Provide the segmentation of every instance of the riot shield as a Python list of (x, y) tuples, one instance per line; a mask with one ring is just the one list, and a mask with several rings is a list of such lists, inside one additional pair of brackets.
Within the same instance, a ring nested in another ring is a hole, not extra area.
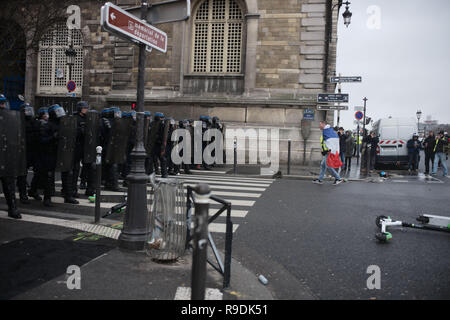
[(15, 110), (0, 109), (0, 177), (14, 177), (26, 175), (27, 171), (26, 154), (26, 140), (25, 119), (23, 114)]
[(72, 116), (65, 116), (60, 119), (58, 136), (57, 159), (55, 171), (62, 172), (67, 172), (73, 168), (74, 160), (74, 156), (76, 140), (77, 132), (77, 121), (76, 117)]
[(148, 141), (149, 133), (150, 121), (152, 121), (148, 118), (144, 118), (144, 135), (143, 140), (144, 146), (146, 150), (147, 155), (148, 154), (150, 153), (148, 149), (147, 150), (148, 145)]
[(169, 142), (168, 140), (170, 139), (169, 135), (170, 129), (170, 121), (171, 120), (167, 119), (165, 121), (164, 119), (164, 124), (162, 140), (161, 152), (164, 153), (165, 153), (167, 149), (167, 144), (168, 146)]
[(94, 163), (96, 159), (96, 147), (100, 144), (99, 137), (100, 132), (99, 127), (99, 121), (100, 117), (99, 113), (95, 110), (89, 110), (86, 115), (85, 131), (84, 152), (84, 163)]
[(157, 142), (159, 134), (161, 129), (162, 121), (153, 121), (150, 126), (149, 135), (148, 134), (146, 149), (148, 156), (151, 156), (152, 151), (154, 147)]
[(118, 118), (120, 119), (114, 119), (113, 121), (110, 138), (108, 142), (106, 155), (105, 160), (106, 164), (121, 164), (126, 162), (127, 148), (128, 141), (131, 133), (131, 123), (130, 119)]

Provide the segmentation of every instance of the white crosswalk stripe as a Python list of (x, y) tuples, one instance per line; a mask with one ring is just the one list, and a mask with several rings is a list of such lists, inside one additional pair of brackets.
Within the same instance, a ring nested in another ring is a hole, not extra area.
[[(189, 186), (193, 187), (199, 183), (205, 183), (209, 185), (213, 194), (230, 202), (232, 206), (231, 215), (233, 223), (233, 233), (237, 230), (239, 225), (246, 216), (249, 210), (261, 196), (264, 191), (273, 183), (274, 179), (236, 177), (226, 175), (224, 172), (210, 171), (206, 174), (197, 174), (197, 172), (189, 175), (183, 174), (175, 177), (184, 182), (185, 187)], [(101, 202), (100, 207), (103, 209), (109, 209), (115, 205), (122, 202), (127, 193), (124, 187), (121, 191), (110, 191), (102, 190), (101, 195), (105, 197), (107, 201)], [(209, 226), (210, 232), (219, 233), (225, 233), (226, 229), (225, 219), (221, 218), (212, 222)], [(95, 208), (95, 203), (80, 197), (78, 205), (66, 204), (69, 210), (76, 208), (79, 206), (91, 208)], [(213, 215), (223, 206), (211, 200), (209, 212), (210, 217)], [(54, 196), (51, 201), (58, 204), (64, 204), (64, 199), (60, 196)], [(61, 187), (61, 181), (56, 181), (55, 183), (57, 194)], [(225, 210), (220, 217), (226, 217), (227, 213)], [(146, 188), (150, 191), (151, 187)], [(150, 199), (150, 193), (147, 198)], [(197, 171), (200, 173), (205, 171)]]

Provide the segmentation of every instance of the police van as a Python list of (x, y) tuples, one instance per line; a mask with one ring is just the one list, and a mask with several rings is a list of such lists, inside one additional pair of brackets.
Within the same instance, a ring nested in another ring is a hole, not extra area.
[(378, 137), (379, 135), (379, 144), (377, 148), (377, 153), (375, 166), (378, 167), (383, 164), (387, 164), (399, 166), (408, 165), (408, 156), (407, 141), (412, 138), (413, 134), (417, 132), (417, 120), (414, 118), (394, 118), (390, 117), (388, 118), (381, 119), (374, 123), (373, 130)]

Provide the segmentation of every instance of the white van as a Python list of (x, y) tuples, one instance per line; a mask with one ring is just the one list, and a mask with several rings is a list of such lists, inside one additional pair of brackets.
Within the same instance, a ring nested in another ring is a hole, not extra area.
[(379, 138), (379, 144), (377, 151), (375, 166), (379, 167), (380, 164), (393, 164), (399, 166), (408, 164), (408, 158), (407, 141), (412, 138), (413, 134), (417, 132), (417, 119), (410, 117), (412, 118), (387, 118), (378, 120), (373, 126), (373, 129)]

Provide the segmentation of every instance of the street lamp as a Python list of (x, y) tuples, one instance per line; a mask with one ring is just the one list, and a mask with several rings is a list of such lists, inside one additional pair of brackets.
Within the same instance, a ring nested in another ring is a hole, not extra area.
[(342, 14), (344, 21), (345, 26), (348, 28), (349, 24), (350, 26), (352, 14), (349, 10), (349, 6), (347, 5), (351, 4), (347, 1), (345, 4), (346, 4), (346, 9), (344, 13)]
[(74, 49), (72, 44), (69, 45), (71, 46), (67, 49), (66, 49), (65, 53), (67, 60), (66, 64), (69, 66), (69, 80), (72, 80), (72, 68), (75, 63), (76, 56), (77, 54), (75, 49)]
[[(75, 64), (75, 60), (77, 55), (76, 51), (73, 47), (73, 44), (71, 43), (68, 49), (65, 50), (66, 59), (66, 64), (68, 65), (69, 69), (69, 79), (67, 80), (71, 81), (72, 79), (72, 68)], [(70, 114), (73, 114), (73, 102), (72, 100)]]
[(344, 0), (339, 0), (339, 2), (332, 7), (331, 12), (331, 13), (328, 18), (329, 21), (327, 22), (329, 25), (329, 42), (331, 42), (332, 30), (332, 13), (335, 8), (338, 7), (340, 8), (342, 5), (346, 5), (346, 9), (342, 16), (344, 20), (344, 25), (348, 28), (351, 22), (352, 13), (349, 10), (349, 6), (351, 3), (347, 1), (345, 2), (342, 1)]
[(420, 130), (419, 126), (419, 122), (422, 114), (421, 110), (419, 110), (416, 112), (416, 116), (418, 121), (418, 134)]

